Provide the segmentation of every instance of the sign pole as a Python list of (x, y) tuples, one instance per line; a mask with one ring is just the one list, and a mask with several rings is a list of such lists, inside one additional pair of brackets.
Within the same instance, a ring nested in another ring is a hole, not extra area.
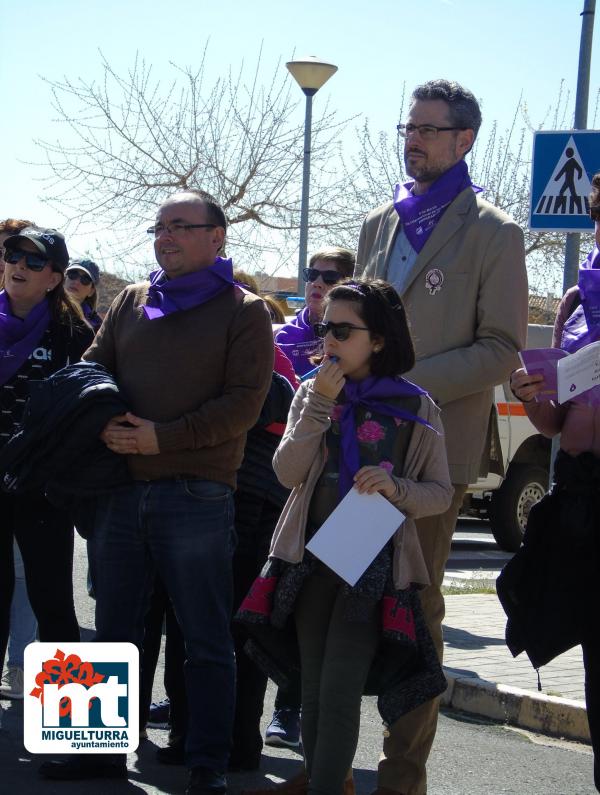
[[(584, 0), (584, 9), (581, 14), (582, 20), (576, 97), (574, 129), (587, 129), (587, 124), (590, 72), (594, 20), (595, 14), (595, 0)], [(568, 233), (566, 237), (565, 250), (565, 261), (563, 275), (563, 294), (572, 286), (577, 283), (580, 254), (580, 233)]]

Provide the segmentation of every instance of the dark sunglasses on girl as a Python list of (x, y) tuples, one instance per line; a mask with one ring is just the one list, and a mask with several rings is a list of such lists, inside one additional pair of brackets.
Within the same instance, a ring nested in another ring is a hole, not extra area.
[(78, 279), (83, 286), (88, 286), (92, 284), (92, 280), (90, 276), (80, 271), (70, 271), (66, 273), (66, 278), (72, 281), (77, 281)]
[(323, 339), (330, 330), (334, 337), (337, 341), (346, 341), (353, 330), (370, 330), (366, 327), (362, 327), (347, 323), (334, 323), (330, 321), (326, 323), (314, 323), (313, 328), (316, 336)]
[(305, 282), (315, 282), (320, 276), (326, 285), (333, 285), (335, 284), (344, 278), (341, 274), (333, 270), (322, 271), (314, 268), (303, 268), (303, 278)]
[(49, 260), (40, 255), (16, 249), (6, 249), (4, 255), (4, 261), (12, 265), (19, 263), (23, 258), (27, 268), (35, 272), (41, 272), (45, 268), (49, 261)]

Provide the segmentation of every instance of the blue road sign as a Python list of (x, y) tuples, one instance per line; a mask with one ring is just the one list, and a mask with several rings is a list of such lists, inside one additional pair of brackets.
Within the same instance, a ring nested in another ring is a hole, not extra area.
[(541, 131), (534, 134), (529, 225), (530, 229), (562, 232), (593, 231), (594, 227), (589, 216), (589, 197), (592, 175), (600, 170), (600, 131)]

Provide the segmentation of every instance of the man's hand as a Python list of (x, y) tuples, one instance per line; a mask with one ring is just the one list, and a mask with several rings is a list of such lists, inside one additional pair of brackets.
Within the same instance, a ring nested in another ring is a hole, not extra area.
[(391, 499), (396, 492), (396, 484), (387, 470), (379, 466), (364, 466), (354, 475), (355, 488), (361, 493), (372, 494), (379, 491), (386, 498)]
[(151, 421), (140, 418), (129, 412), (124, 415), (119, 415), (112, 418), (105, 427), (100, 437), (107, 447), (116, 453), (126, 455), (130, 454), (153, 455), (160, 453), (155, 430), (155, 424)]

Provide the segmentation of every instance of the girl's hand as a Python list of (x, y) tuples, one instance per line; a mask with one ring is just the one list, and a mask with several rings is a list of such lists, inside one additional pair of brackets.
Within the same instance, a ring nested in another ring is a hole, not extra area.
[(360, 493), (372, 494), (379, 491), (386, 498), (391, 499), (396, 492), (396, 483), (386, 469), (378, 466), (364, 466), (354, 475), (355, 487)]
[(511, 390), (516, 397), (523, 402), (529, 402), (533, 400), (537, 394), (541, 392), (545, 384), (544, 375), (538, 374), (528, 375), (523, 367), (512, 372), (510, 379), (510, 386)]
[(321, 395), (327, 398), (334, 399), (339, 395), (345, 384), (345, 377), (338, 363), (333, 361), (326, 356), (315, 378), (313, 386), (314, 390)]

